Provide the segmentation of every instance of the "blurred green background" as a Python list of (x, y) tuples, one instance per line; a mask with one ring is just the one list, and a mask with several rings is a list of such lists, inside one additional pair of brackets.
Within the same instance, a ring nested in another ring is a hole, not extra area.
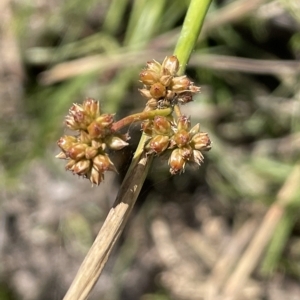
[[(171, 177), (168, 172), (167, 160), (156, 158), (128, 224), (90, 299), (119, 300), (165, 300), (224, 299), (227, 295), (235, 299), (300, 299), (300, 224), (298, 215), (300, 199), (298, 171), (300, 147), (300, 5), (298, 0), (263, 1), (259, 0), (218, 1), (212, 3), (200, 37), (187, 69), (187, 75), (202, 89), (193, 102), (183, 107), (183, 111), (192, 118), (193, 125), (200, 121), (203, 131), (208, 132), (213, 142), (213, 149), (205, 155), (205, 163), (198, 169), (189, 168), (179, 176)], [(116, 113), (116, 119), (143, 109), (145, 101), (139, 94), (138, 74), (148, 60), (161, 61), (173, 52), (189, 2), (182, 0), (90, 0), (40, 1), (0, 0), (0, 47), (0, 222), (0, 299), (49, 300), (62, 298), (110, 209), (140, 136), (139, 124), (135, 124), (126, 129), (132, 136), (129, 149), (111, 154), (120, 174), (108, 174), (100, 187), (91, 187), (90, 183), (64, 171), (64, 162), (53, 157), (59, 152), (55, 142), (65, 133), (63, 119), (72, 103), (81, 103), (87, 96), (100, 100), (103, 112)], [(261, 239), (255, 240), (256, 232), (261, 232)], [(268, 223), (261, 222), (267, 212)]]

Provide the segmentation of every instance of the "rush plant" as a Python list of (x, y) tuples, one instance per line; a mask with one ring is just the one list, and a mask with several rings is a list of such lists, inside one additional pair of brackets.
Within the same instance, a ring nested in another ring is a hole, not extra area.
[(200, 123), (192, 127), (190, 117), (181, 114), (178, 106), (191, 102), (194, 94), (199, 92), (200, 88), (194, 85), (186, 75), (178, 76), (179, 62), (176, 56), (174, 55), (165, 58), (162, 64), (154, 60), (147, 63), (146, 67), (139, 75), (143, 87), (140, 91), (141, 95), (147, 99), (146, 105), (143, 112), (128, 116), (118, 121), (114, 121), (114, 115), (101, 112), (99, 102), (89, 98), (81, 104), (73, 104), (69, 110), (69, 114), (65, 117), (65, 123), (68, 128), (74, 131), (75, 135), (66, 135), (60, 138), (58, 142), (61, 151), (56, 157), (67, 160), (65, 169), (90, 180), (92, 184), (99, 185), (103, 180), (106, 171), (117, 171), (109, 156), (109, 150), (120, 150), (128, 145), (129, 135), (122, 135), (119, 130), (134, 122), (141, 122), (141, 129), (145, 135), (144, 152), (148, 155), (169, 155), (168, 163), (170, 167), (170, 173), (174, 175), (184, 172), (185, 166), (192, 163), (200, 166), (204, 158), (202, 152), (211, 149), (211, 142), (207, 133), (200, 131)]
[(194, 85), (184, 73), (190, 56), (198, 38), (207, 11), (211, 0), (191, 0), (185, 19), (174, 53), (166, 58), (161, 64), (154, 60), (147, 62), (146, 68), (142, 70), (139, 76), (142, 86), (140, 93), (146, 100), (144, 111), (116, 121), (113, 114), (106, 114), (101, 111), (99, 102), (89, 98), (81, 104), (74, 104), (70, 109), (65, 121), (66, 126), (75, 132), (75, 135), (65, 136), (59, 139), (58, 145), (62, 151), (56, 157), (67, 160), (66, 169), (78, 175), (88, 179), (95, 185), (99, 185), (103, 180), (106, 171), (117, 171), (109, 156), (109, 150), (119, 150), (128, 145), (129, 135), (122, 135), (119, 130), (135, 122), (141, 122), (142, 135), (129, 168), (118, 193), (117, 198), (95, 240), (77, 273), (66, 295), (63, 300), (86, 299), (97, 281), (119, 236), (120, 236), (141, 189), (154, 156), (167, 155), (171, 174), (176, 175), (182, 173), (188, 164), (194, 164), (200, 166), (204, 159), (202, 152), (211, 149), (211, 142), (207, 133), (201, 132), (199, 124), (192, 126), (190, 117), (182, 115), (180, 106), (191, 102), (195, 94), (199, 92), (200, 88)]

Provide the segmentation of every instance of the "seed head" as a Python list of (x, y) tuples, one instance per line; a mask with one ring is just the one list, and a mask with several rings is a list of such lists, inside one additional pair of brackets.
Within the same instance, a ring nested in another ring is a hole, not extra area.
[(158, 82), (159, 83), (153, 83), (155, 84), (151, 85), (150, 89), (150, 93), (152, 97), (156, 99), (160, 99), (164, 97), (165, 97), (166, 93), (166, 87), (162, 84)]
[(186, 130), (182, 129), (183, 130), (179, 130), (177, 133), (176, 132), (172, 138), (172, 140), (177, 146), (177, 147), (181, 148), (185, 146), (189, 143), (190, 138), (189, 134)]
[(145, 70), (140, 73), (140, 81), (144, 84), (144, 88), (140, 90), (141, 94), (148, 99), (152, 98), (158, 101), (148, 101), (146, 105), (146, 111), (160, 108), (169, 107), (177, 103), (184, 104), (192, 101), (193, 94), (199, 92), (200, 88), (193, 85), (186, 75), (180, 76), (176, 75), (179, 69), (179, 62), (176, 56), (172, 55), (165, 58), (162, 64), (161, 64), (154, 60), (152, 62), (148, 62)]
[(100, 114), (100, 106), (99, 101), (97, 101), (91, 98), (86, 98), (88, 99), (84, 100), (83, 105), (82, 104), (83, 109), (87, 115), (91, 117), (92, 119), (96, 119)]

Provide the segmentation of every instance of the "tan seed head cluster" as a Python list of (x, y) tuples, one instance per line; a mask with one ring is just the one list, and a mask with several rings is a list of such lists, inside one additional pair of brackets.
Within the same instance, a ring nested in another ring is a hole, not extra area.
[(78, 104), (73, 104), (69, 111), (69, 115), (65, 118), (65, 124), (72, 130), (77, 132), (76, 136), (65, 135), (58, 140), (58, 145), (62, 151), (55, 157), (68, 160), (65, 168), (80, 176), (87, 178), (94, 184), (99, 185), (104, 178), (104, 171), (116, 171), (114, 164), (110, 159), (107, 152), (108, 149), (119, 150), (128, 145), (126, 141), (126, 137), (112, 131), (112, 125), (114, 121), (112, 114), (101, 114), (100, 109), (99, 102), (89, 98), (84, 101), (82, 105)]
[(179, 61), (175, 55), (166, 57), (162, 64), (154, 60), (147, 63), (147, 67), (140, 74), (140, 81), (144, 84), (144, 88), (139, 91), (148, 101), (146, 105), (146, 109), (151, 110), (164, 107), (168, 107), (178, 103), (184, 104), (191, 101), (194, 94), (199, 92), (201, 89), (193, 84), (186, 75), (180, 76), (176, 75), (179, 69)]
[(190, 119), (185, 116), (181, 116), (176, 122), (171, 118), (156, 116), (153, 121), (146, 121), (142, 123), (142, 128), (145, 133), (150, 136), (149, 140), (145, 148), (148, 154), (154, 153), (158, 155), (162, 154), (168, 151), (171, 151), (168, 162), (170, 166), (170, 173), (174, 175), (183, 172), (187, 163), (194, 163), (200, 166), (204, 158), (201, 151), (207, 151), (211, 149), (211, 142), (207, 133), (200, 131), (200, 123), (191, 128), (191, 124)]

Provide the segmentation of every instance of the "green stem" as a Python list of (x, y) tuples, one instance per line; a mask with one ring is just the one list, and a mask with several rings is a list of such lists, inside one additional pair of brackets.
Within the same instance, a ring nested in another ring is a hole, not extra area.
[(164, 109), (160, 109), (149, 111), (143, 111), (143, 112), (131, 115), (128, 116), (114, 123), (112, 127), (112, 130), (117, 131), (126, 126), (132, 123), (149, 119), (154, 119), (155, 116), (167, 116), (171, 114), (172, 112), (172, 108), (168, 108)]
[(205, 17), (209, 7), (212, 0), (191, 0), (182, 28), (181, 33), (174, 51), (174, 55), (176, 55), (181, 65), (178, 74), (183, 74), (185, 70), (191, 54), (194, 48), (200, 33)]
[[(207, 12), (209, 7), (212, 0), (191, 0), (182, 28), (181, 33), (174, 51), (174, 55), (176, 55), (180, 63), (180, 68), (178, 74), (179, 76), (185, 73), (186, 66), (188, 62), (192, 52), (195, 46), (201, 30)], [(174, 110), (177, 116), (181, 114), (179, 106), (175, 104)]]

